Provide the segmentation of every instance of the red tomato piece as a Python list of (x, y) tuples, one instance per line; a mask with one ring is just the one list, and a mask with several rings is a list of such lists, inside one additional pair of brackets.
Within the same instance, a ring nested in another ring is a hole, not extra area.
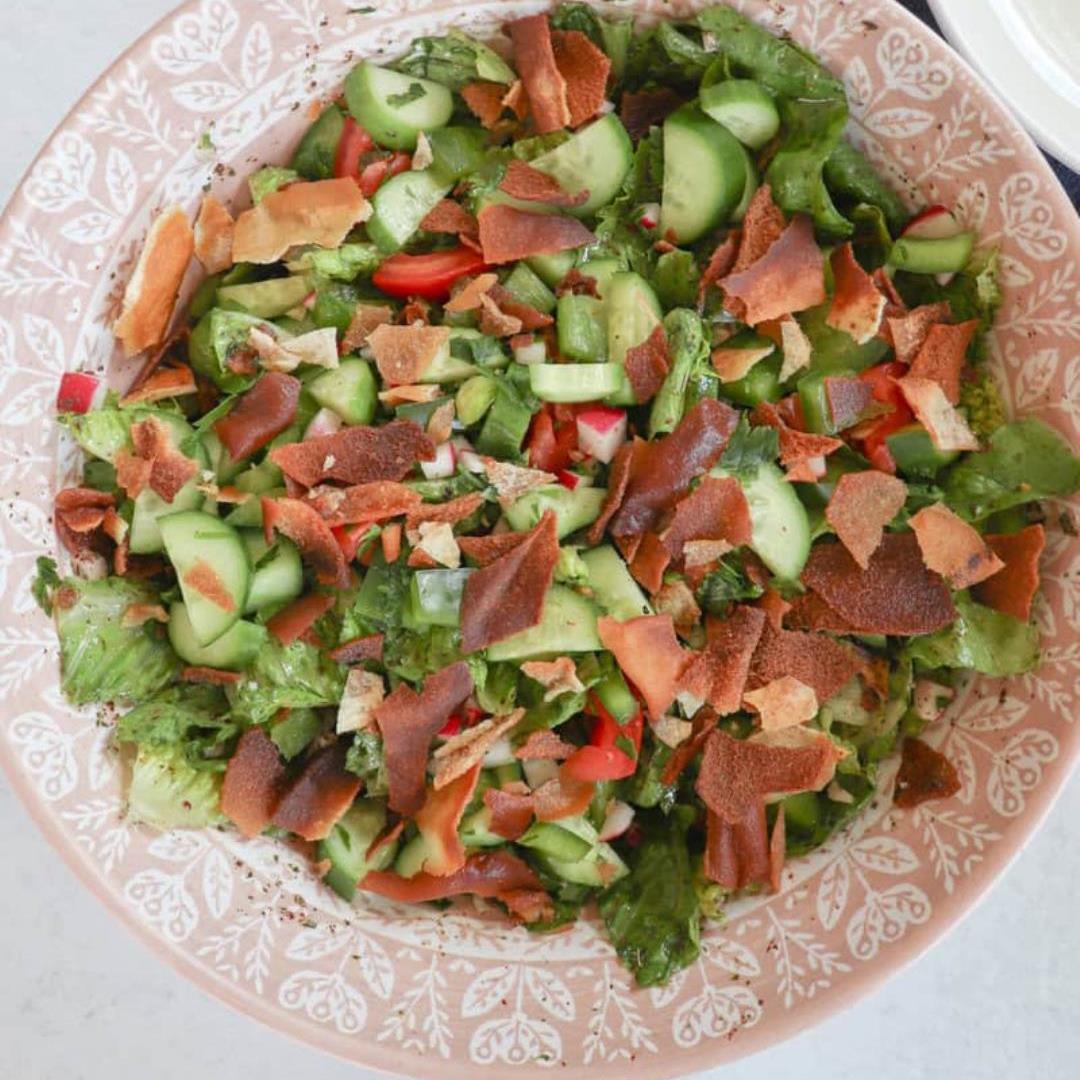
[(366, 130), (356, 123), (352, 116), (346, 116), (335, 159), (334, 176), (338, 178), (357, 178), (360, 174), (360, 161), (363, 155), (374, 149), (374, 141)]
[(486, 268), (482, 255), (464, 245), (453, 249), (422, 255), (396, 254), (383, 261), (371, 279), (376, 287), (388, 295), (404, 299), (415, 297), (438, 301), (445, 300), (449, 295), (451, 287), (459, 278), (477, 274)]

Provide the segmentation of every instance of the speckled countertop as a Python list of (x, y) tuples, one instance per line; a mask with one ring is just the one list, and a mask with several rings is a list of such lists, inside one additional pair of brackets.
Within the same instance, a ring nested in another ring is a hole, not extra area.
[[(780, 1047), (713, 1074), (719, 1080), (866, 1080), (918, 1080), (923, 1078), (1049, 1080), (1075, 1075), (1080, 1055), (1080, 921), (1076, 917), (1075, 883), (1080, 879), (1080, 780), (1074, 779), (1043, 830), (996, 889), (958, 929), (921, 961), (846, 1013)], [(8, 1080), (226, 1080), (256, 1076), (261, 1080), (363, 1080), (369, 1075), (286, 1040), (206, 997), (145, 950), (90, 897), (46, 845), (0, 780), (0, 834), (4, 836), (0, 926), (0, 1076)], [(0, 43), (0, 200), (5, 202), (39, 146), (75, 99), (127, 44), (173, 6), (175, 0), (8, 0)]]

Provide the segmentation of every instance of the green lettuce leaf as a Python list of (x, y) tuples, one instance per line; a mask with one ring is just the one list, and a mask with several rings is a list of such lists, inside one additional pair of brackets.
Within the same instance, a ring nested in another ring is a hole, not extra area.
[(249, 723), (262, 723), (273, 717), (279, 709), (338, 705), (344, 689), (345, 673), (343, 668), (329, 659), (317, 649), (300, 640), (284, 647), (272, 636), (260, 651), (245, 680), (228, 690), (235, 717)]
[(999, 511), (1046, 498), (1062, 498), (1080, 490), (1080, 460), (1059, 434), (1037, 419), (1026, 419), (1004, 425), (993, 434), (988, 451), (968, 455), (948, 471), (942, 484), (947, 504), (957, 513), (972, 520), (979, 520)]
[(1005, 677), (1029, 671), (1039, 662), (1039, 633), (1035, 626), (977, 603), (965, 594), (959, 594), (955, 601), (960, 615), (952, 625), (933, 634), (913, 639), (906, 649), (911, 659), (928, 669), (941, 668), (969, 669), (991, 676)]
[(120, 718), (114, 730), (116, 740), (150, 748), (174, 747), (182, 749), (192, 767), (216, 766), (222, 762), (225, 748), (239, 733), (239, 727), (230, 720), (228, 703), (220, 688), (196, 685), (169, 688), (140, 704)]
[(377, 797), (386, 795), (388, 791), (388, 782), (382, 738), (375, 731), (367, 730), (354, 733), (353, 743), (348, 750), (345, 765), (346, 769), (364, 780), (364, 791), (366, 795)]
[(300, 174), (294, 169), (276, 166), (266, 166), (249, 175), (248, 183), (253, 202), (257, 204), (268, 195), (272, 194), (284, 186), (300, 179)]
[(469, 82), (484, 81), (508, 84), (514, 81), (515, 73), (489, 46), (459, 31), (454, 30), (442, 37), (422, 37), (414, 40), (408, 54), (392, 66), (402, 73), (429, 79), (459, 91)]
[(133, 763), (131, 780), (128, 790), (128, 820), (162, 829), (183, 828), (204, 828), (226, 821), (220, 810), (220, 791), (223, 772), (194, 769), (179, 748), (157, 748), (141, 747)]
[(644, 831), (642, 843), (630, 856), (630, 873), (600, 896), (599, 910), (606, 923), (608, 934), (622, 963), (633, 973), (639, 986), (663, 985), (676, 972), (692, 963), (699, 956), (700, 908), (687, 843), (687, 833), (696, 815), (690, 808), (676, 807), (670, 815), (652, 814), (638, 816)]
[(374, 243), (344, 243), (336, 249), (324, 249), (312, 248), (305, 251), (297, 258), (287, 264), (291, 273), (308, 273), (324, 279), (350, 282), (359, 276), (370, 276), (377, 268), (382, 258)]
[(55, 560), (46, 556), (42, 556), (37, 559), (35, 564), (36, 572), (31, 587), (31, 594), (42, 611), (50, 617), (53, 613), (53, 594), (55, 590), (61, 583)]
[(76, 704), (147, 699), (172, 682), (182, 666), (156, 622), (128, 628), (121, 625), (122, 614), (133, 604), (157, 602), (156, 596), (138, 584), (114, 577), (92, 582), (70, 578), (54, 591), (55, 611), (60, 642), (62, 686), (65, 695)]
[(864, 203), (877, 208), (882, 212), (889, 227), (894, 234), (899, 232), (910, 215), (901, 198), (888, 186), (866, 156), (846, 139), (842, 139), (835, 147), (825, 162), (824, 179), (831, 193), (845, 203)]

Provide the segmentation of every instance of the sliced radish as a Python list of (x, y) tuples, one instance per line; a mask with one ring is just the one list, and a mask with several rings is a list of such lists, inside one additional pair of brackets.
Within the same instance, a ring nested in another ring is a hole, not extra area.
[(556, 474), (560, 484), (572, 491), (576, 489), (583, 484), (584, 479), (581, 475), (566, 469), (559, 469)]
[(559, 774), (559, 765), (555, 761), (543, 759), (530, 759), (521, 762), (526, 781), (531, 789), (535, 790), (549, 780), (557, 778)]
[(343, 422), (340, 416), (331, 409), (324, 407), (319, 409), (310, 422), (304, 433), (304, 439), (327, 435), (335, 434), (342, 428)]
[(606, 464), (610, 463), (618, 449), (626, 441), (627, 425), (627, 414), (623, 409), (600, 405), (591, 405), (582, 409), (576, 416), (576, 422), (579, 448), (587, 454)]
[(456, 454), (451, 442), (445, 442), (436, 447), (436, 457), (431, 461), (423, 461), (419, 464), (426, 479), (441, 479), (453, 476), (456, 468)]
[[(965, 230), (948, 208), (938, 203), (925, 209), (913, 218), (901, 232), (901, 236), (916, 239), (948, 239), (958, 235)], [(945, 272), (934, 275), (936, 282), (943, 287), (948, 285), (956, 275), (952, 272)]]
[(97, 376), (80, 372), (66, 372), (61, 378), (56, 400), (56, 411), (60, 413), (86, 413), (93, 408), (97, 394), (102, 385)]
[(634, 808), (625, 802), (614, 798), (608, 803), (603, 824), (599, 832), (599, 840), (604, 841), (610, 841), (624, 834), (632, 824), (635, 813)]
[(943, 205), (938, 204), (926, 208), (914, 217), (901, 232), (901, 236), (921, 239), (942, 239), (955, 236), (964, 230), (950, 210)]
[(545, 363), (548, 357), (546, 345), (543, 340), (535, 339), (528, 344), (515, 347), (513, 351), (516, 362), (524, 365), (528, 365)]
[(659, 226), (661, 211), (660, 203), (649, 203), (643, 205), (639, 210), (637, 219), (639, 227), (646, 231), (650, 231), (654, 230)]

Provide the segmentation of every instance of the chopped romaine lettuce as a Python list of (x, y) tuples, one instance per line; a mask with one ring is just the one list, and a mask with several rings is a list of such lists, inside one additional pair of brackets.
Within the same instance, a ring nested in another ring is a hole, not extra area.
[(228, 690), (235, 717), (249, 723), (262, 723), (274, 716), (279, 709), (336, 705), (340, 701), (344, 687), (345, 671), (311, 645), (299, 640), (283, 647), (272, 635), (262, 648), (244, 680)]
[(364, 780), (364, 791), (367, 796), (379, 797), (387, 794), (388, 784), (383, 743), (379, 735), (371, 729), (355, 733), (347, 754), (345, 768)]
[(162, 829), (205, 827), (225, 822), (219, 806), (222, 772), (194, 769), (179, 749), (141, 747), (135, 759), (128, 791), (128, 821), (143, 823)]
[(515, 73), (494, 50), (487, 45), (457, 30), (452, 30), (447, 35), (439, 37), (422, 37), (414, 40), (408, 54), (393, 65), (402, 73), (432, 80), (458, 91), (469, 82), (482, 81), (509, 84), (515, 80)]
[(252, 174), (248, 179), (249, 188), (251, 193), (253, 203), (257, 204), (268, 195), (272, 194), (281, 188), (300, 179), (300, 174), (295, 170), (290, 168), (274, 166), (267, 166)]

